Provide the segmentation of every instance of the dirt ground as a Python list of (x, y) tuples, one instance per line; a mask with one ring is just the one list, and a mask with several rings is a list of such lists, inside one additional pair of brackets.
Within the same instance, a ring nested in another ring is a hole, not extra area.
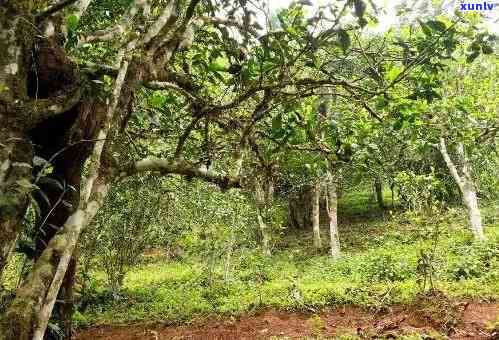
[(181, 326), (169, 326), (158, 324), (141, 324), (122, 326), (101, 326), (80, 331), (75, 338), (79, 340), (118, 340), (204, 339), (299, 339), (334, 338), (341, 335), (355, 335), (362, 339), (395, 339), (400, 335), (417, 334), (426, 335), (425, 339), (444, 339), (439, 335), (446, 335), (451, 339), (499, 339), (499, 333), (490, 328), (493, 323), (497, 323), (499, 316), (499, 303), (462, 302), (449, 308), (443, 305), (435, 310), (436, 305), (430, 308), (426, 306), (395, 306), (385, 311), (371, 311), (355, 307), (341, 307), (314, 314), (275, 311), (271, 310), (244, 316), (236, 320), (222, 320), (216, 319), (206, 320), (197, 324)]

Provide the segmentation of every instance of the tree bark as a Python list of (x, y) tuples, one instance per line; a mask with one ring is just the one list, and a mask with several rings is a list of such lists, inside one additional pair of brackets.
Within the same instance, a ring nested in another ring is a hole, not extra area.
[(472, 178), (470, 171), (471, 166), (465, 153), (463, 144), (459, 142), (456, 149), (461, 165), (461, 175), (459, 172), (457, 167), (449, 155), (444, 138), (440, 138), (440, 142), (439, 149), (452, 176), (458, 185), (463, 197), (463, 203), (467, 209), (470, 226), (476, 240), (481, 241), (485, 241), (486, 239), (483, 229), (476, 191), (476, 187)]
[(320, 249), (322, 246), (320, 231), (320, 192), (321, 194), (320, 182), (318, 179), (314, 184), (312, 188), (312, 204), (311, 215), (313, 235), (313, 244), (315, 248)]
[(78, 258), (75, 254), (70, 260), (68, 268), (62, 283), (60, 296), (62, 301), (60, 309), (60, 317), (63, 328), (64, 338), (66, 340), (71, 340), (73, 333), (73, 326), (72, 319), (74, 311), (74, 288), (77, 265), (77, 258)]
[(262, 239), (262, 247), (264, 255), (269, 256), (271, 255), (271, 232), (270, 228), (271, 218), (271, 208), (273, 196), (273, 181), (269, 178), (265, 181), (261, 178), (257, 177), (254, 184), (255, 190), (255, 199), (257, 211), (257, 217), (260, 231)]
[(88, 225), (102, 205), (109, 188), (111, 163), (108, 154), (104, 151), (115, 113), (120, 101), (121, 93), (128, 70), (129, 62), (126, 58), (122, 63), (116, 82), (111, 103), (107, 110), (106, 116), (97, 136), (98, 140), (94, 144), (92, 154), (92, 161), (89, 171), (82, 188), (78, 206), (74, 213), (67, 219), (62, 230), (52, 238), (36, 262), (33, 269), (17, 292), (16, 297), (6, 313), (4, 329), (6, 334), (6, 339), (29, 340), (27, 339), (42, 340), (54, 305), (81, 232)]
[(338, 228), (337, 209), (338, 198), (337, 191), (337, 186), (333, 177), (331, 174), (328, 174), (328, 181), (326, 185), (326, 208), (328, 215), (329, 224), (330, 242), (330, 253), (333, 258), (338, 258), (340, 255), (340, 244)]
[[(0, 128), (0, 238), (0, 278), (8, 261), (10, 255), (14, 247), (22, 225), (22, 220), (28, 206), (29, 200), (31, 173), (31, 167), (33, 156), (32, 148), (26, 137), (17, 131)], [(0, 113), (0, 119), (3, 125), (4, 121)], [(2, 143), (6, 147), (1, 147)]]
[(262, 211), (261, 210), (257, 208), (257, 216), (260, 230), (262, 239), (262, 249), (265, 256), (271, 256), (270, 241), (270, 237), (269, 228), (262, 215)]
[(28, 204), (30, 188), (33, 150), (30, 142), (26, 134), (26, 115), (20, 109), (29, 99), (27, 95), (27, 76), (29, 65), (25, 58), (27, 51), (31, 50), (32, 39), (32, 32), (31, 1), (3, 1), (0, 7), (0, 148), (0, 275), (1, 275), (20, 231), (21, 222)]
[(23, 340), (27, 339), (42, 340), (57, 296), (77, 242), (81, 232), (93, 218), (102, 204), (109, 187), (105, 182), (96, 184), (95, 193), (85, 208), (80, 208), (68, 219), (62, 232), (52, 239), (24, 283), (17, 292), (16, 297), (6, 314), (6, 319), (11, 327), (8, 334), (7, 339), (16, 339)]

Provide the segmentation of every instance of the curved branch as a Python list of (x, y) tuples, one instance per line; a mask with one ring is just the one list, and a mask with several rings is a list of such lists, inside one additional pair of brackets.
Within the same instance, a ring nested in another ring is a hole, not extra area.
[(172, 82), (162, 81), (149, 81), (151, 82), (147, 82), (143, 83), (144, 87), (145, 87), (152, 90), (161, 90), (172, 89), (180, 93), (184, 96), (188, 98), (190, 100), (197, 103), (201, 103), (202, 101), (197, 97), (193, 95), (193, 94), (182, 87)]
[(197, 167), (185, 161), (177, 160), (173, 161), (165, 159), (153, 158), (146, 158), (135, 162), (125, 167), (119, 174), (118, 179), (120, 180), (138, 173), (149, 172), (156, 172), (162, 175), (174, 174), (183, 176), (199, 178), (217, 185), (222, 189), (237, 188), (241, 188), (241, 178), (226, 175), (208, 170), (204, 167)]

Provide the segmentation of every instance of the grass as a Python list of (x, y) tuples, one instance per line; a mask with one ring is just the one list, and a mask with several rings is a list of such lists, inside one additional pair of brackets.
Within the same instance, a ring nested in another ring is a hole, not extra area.
[(78, 325), (103, 324), (121, 324), (135, 322), (149, 322), (182, 323), (209, 316), (236, 316), (263, 308), (274, 308), (282, 310), (301, 310), (314, 312), (324, 307), (349, 304), (379, 309), (391, 304), (410, 303), (421, 290), (422, 270), (429, 267), (422, 259), (426, 255), (430, 256), (435, 288), (454, 298), (492, 300), (499, 298), (499, 206), (493, 203), (482, 209), (489, 241), (485, 244), (475, 244), (472, 240), (461, 210), (452, 209), (446, 213), (423, 217), (407, 213), (382, 211), (374, 207), (368, 196), (344, 196), (340, 202), (341, 222), (340, 234), (344, 255), (336, 262), (327, 256), (327, 247), (318, 252), (311, 247), (311, 233), (300, 233), (284, 237), (271, 258), (264, 258), (259, 249), (245, 249), (237, 251), (233, 257), (229, 281), (225, 279), (223, 262), (216, 266), (211, 277), (207, 275), (207, 268), (202, 257), (191, 257), (174, 263), (160, 258), (155, 262), (140, 265), (127, 274), (121, 296), (115, 300), (106, 289), (105, 276), (98, 271), (92, 274), (90, 294), (84, 297), (88, 306), (85, 310), (77, 312), (75, 318)]

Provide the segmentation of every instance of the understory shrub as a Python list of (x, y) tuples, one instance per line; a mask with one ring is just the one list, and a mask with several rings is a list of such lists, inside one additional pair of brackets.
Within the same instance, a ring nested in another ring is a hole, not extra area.
[(393, 282), (398, 281), (402, 281), (414, 276), (415, 272), (414, 267), (404, 258), (388, 252), (384, 253), (374, 254), (367, 258), (367, 263), (365, 263), (365, 272), (367, 281), (377, 281), (375, 282), (388, 281)]
[(481, 277), (489, 273), (494, 270), (499, 271), (499, 247), (498, 243), (488, 242), (483, 244), (477, 243), (459, 245), (450, 250), (453, 255), (450, 260), (447, 271), (449, 277), (453, 280), (457, 280), (475, 278)]

